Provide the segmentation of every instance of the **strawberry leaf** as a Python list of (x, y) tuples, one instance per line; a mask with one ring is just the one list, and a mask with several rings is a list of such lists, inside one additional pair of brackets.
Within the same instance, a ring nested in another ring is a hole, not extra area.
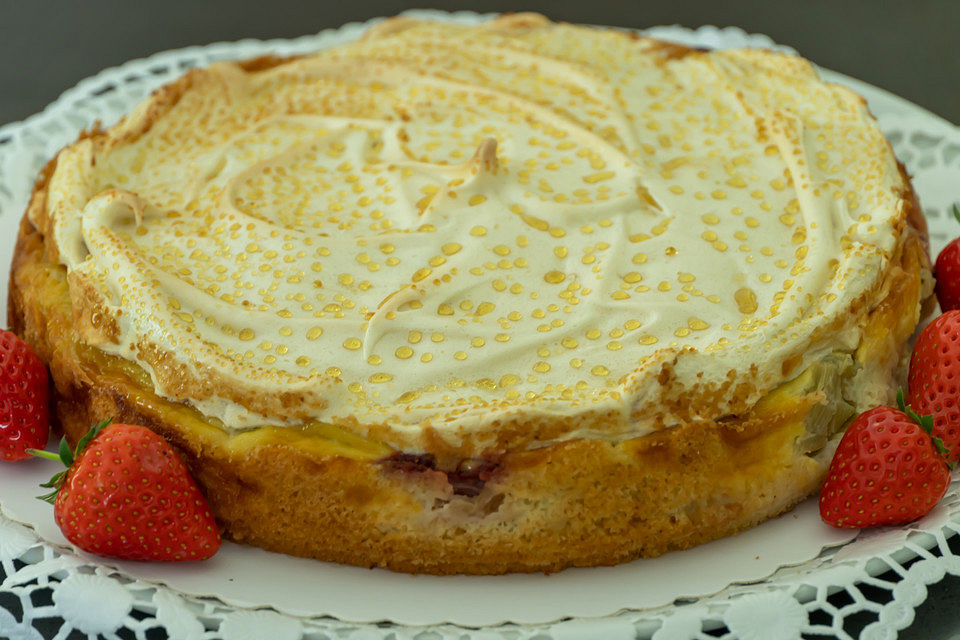
[(920, 415), (915, 411), (909, 405), (905, 403), (902, 388), (898, 388), (897, 403), (899, 409), (904, 413), (926, 433), (931, 436), (934, 423), (932, 415)]
[(104, 420), (95, 426), (79, 440), (76, 449), (73, 457), (78, 458), (89, 442), (91, 440), (112, 422), (112, 417)]
[(58, 487), (62, 484), (65, 471), (61, 471), (53, 476), (50, 480), (46, 482), (38, 485), (45, 488), (49, 488)]
[[(932, 441), (935, 449), (943, 456), (948, 457), (950, 449), (946, 446), (941, 438), (935, 436), (931, 436)], [(951, 469), (953, 469), (953, 463), (948, 463)]]
[(960, 221), (960, 207), (956, 202), (953, 206), (952, 210), (955, 218), (956, 218), (959, 223)]
[(65, 466), (68, 468), (73, 464), (74, 458), (66, 439), (65, 437), (61, 439), (59, 446), (59, 455)]
[(57, 473), (46, 482), (39, 485), (40, 487), (47, 488), (53, 488), (53, 492), (37, 497), (40, 499), (49, 502), (53, 505), (53, 500), (65, 481), (67, 470), (65, 470)]

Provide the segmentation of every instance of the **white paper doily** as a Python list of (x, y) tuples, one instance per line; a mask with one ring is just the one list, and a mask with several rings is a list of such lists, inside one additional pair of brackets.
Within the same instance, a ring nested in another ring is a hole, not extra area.
[[(828, 550), (800, 566), (784, 568), (760, 582), (730, 586), (714, 596), (600, 618), (572, 619), (545, 625), (507, 625), (478, 629), (453, 626), (405, 627), (389, 623), (356, 625), (329, 618), (294, 617), (269, 610), (238, 610), (215, 600), (183, 596), (169, 589), (127, 577), (97, 562), (60, 550), (40, 540), (34, 531), (0, 517), (0, 631), (5, 638), (41, 640), (40, 627), (62, 639), (74, 631), (93, 636), (146, 639), (164, 630), (170, 638), (240, 640), (266, 638), (372, 640), (378, 638), (425, 640), (463, 638), (529, 640), (590, 638), (675, 640), (729, 638), (786, 640), (808, 634), (850, 638), (851, 624), (865, 625), (861, 638), (893, 638), (913, 621), (914, 608), (926, 599), (926, 586), (960, 571), (960, 486), (956, 481), (937, 510), (913, 526), (870, 530), (844, 546)], [(35, 176), (47, 159), (97, 119), (110, 125), (156, 87), (170, 81), (189, 68), (219, 60), (252, 57), (269, 52), (290, 56), (357, 38), (370, 22), (291, 40), (225, 43), (166, 52), (104, 71), (70, 89), (44, 111), (24, 121), (0, 127), (0, 219), (21, 216)], [(826, 71), (825, 78), (845, 83), (865, 96), (901, 160), (907, 165), (928, 217), (934, 254), (955, 234), (948, 212), (960, 183), (960, 129), (881, 89)], [(743, 46), (776, 47), (769, 38), (734, 29), (657, 27), (647, 33), (700, 46), (720, 47)], [(409, 12), (434, 18), (470, 22), (482, 18), (472, 13)], [(9, 264), (12, 237), (0, 245), (0, 264)]]

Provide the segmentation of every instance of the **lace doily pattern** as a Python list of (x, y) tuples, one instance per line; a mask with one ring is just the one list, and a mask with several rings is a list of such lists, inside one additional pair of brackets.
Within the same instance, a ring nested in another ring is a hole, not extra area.
[[(299, 618), (268, 610), (239, 610), (215, 600), (185, 596), (167, 588), (135, 580), (43, 541), (30, 529), (0, 516), (0, 628), (5, 636), (17, 640), (84, 636), (145, 640), (163, 635), (184, 640), (256, 640), (267, 637), (283, 640), (373, 640), (391, 638), (399, 640), (571, 640), (585, 636), (624, 640), (649, 637), (653, 640), (784, 640), (818, 636), (872, 640), (891, 639), (913, 622), (915, 608), (926, 599), (928, 586), (960, 570), (960, 483), (954, 482), (943, 502), (930, 515), (912, 525), (866, 531), (844, 546), (828, 550), (801, 566), (782, 568), (766, 580), (746, 585), (732, 585), (712, 597), (680, 601), (659, 609), (623, 612), (606, 618), (565, 620), (546, 625), (503, 625), (495, 628), (471, 629), (450, 625), (413, 629), (392, 624), (356, 625), (329, 618)], [(36, 175), (50, 156), (95, 122), (112, 123), (155, 88), (177, 77), (189, 68), (225, 59), (253, 57), (269, 52), (290, 56), (357, 38), (370, 22), (291, 40), (224, 43), (165, 52), (101, 72), (70, 89), (44, 111), (24, 121), (0, 127), (0, 216), (21, 216)], [(873, 110), (898, 156), (913, 176), (929, 221), (934, 253), (956, 234), (950, 213), (960, 181), (960, 129), (879, 90), (868, 96)], [(650, 34), (694, 45), (716, 47), (751, 46), (789, 50), (760, 35), (751, 35), (737, 29), (657, 27)], [(467, 22), (484, 17), (471, 13), (409, 12), (413, 15)]]

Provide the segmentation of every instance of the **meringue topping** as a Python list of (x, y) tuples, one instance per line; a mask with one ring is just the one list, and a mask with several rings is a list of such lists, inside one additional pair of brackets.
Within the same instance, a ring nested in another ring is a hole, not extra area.
[(60, 259), (68, 268), (74, 307), (110, 320), (77, 327), (86, 342), (144, 366), (160, 395), (189, 403), (228, 429), (327, 421), (399, 446), (416, 448), (430, 438), (463, 447), (503, 445), (502, 432), (524, 447), (581, 436), (621, 440), (686, 420), (741, 412), (778, 383), (827, 353), (856, 349), (862, 323), (903, 228), (902, 181), (895, 159), (859, 95), (823, 82), (803, 59), (762, 50), (684, 51), (615, 31), (508, 18), (477, 26), (394, 21), (359, 41), (253, 72), (228, 62), (193, 72), (172, 107), (156, 95), (103, 137), (81, 141), (60, 155), (47, 206)]

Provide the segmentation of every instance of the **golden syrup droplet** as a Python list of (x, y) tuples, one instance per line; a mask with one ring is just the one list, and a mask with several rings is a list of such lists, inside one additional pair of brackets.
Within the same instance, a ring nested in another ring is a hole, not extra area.
[(757, 297), (754, 291), (746, 286), (735, 290), (734, 297), (740, 312), (744, 314), (751, 314), (757, 311), (758, 307)]

